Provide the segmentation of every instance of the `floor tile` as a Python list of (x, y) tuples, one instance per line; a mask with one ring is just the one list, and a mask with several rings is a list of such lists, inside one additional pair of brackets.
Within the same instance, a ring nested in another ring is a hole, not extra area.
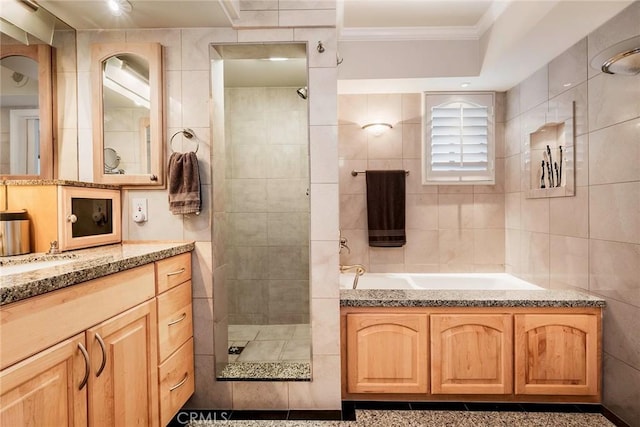
[(256, 340), (287, 340), (292, 339), (293, 334), (295, 330), (295, 326), (291, 325), (262, 325), (255, 339)]
[(278, 361), (286, 341), (250, 341), (239, 356), (237, 360), (239, 362), (268, 361)]
[(228, 325), (228, 341), (249, 341), (255, 339), (260, 329), (260, 325)]
[(300, 360), (309, 360), (311, 356), (310, 355), (310, 341), (306, 340), (295, 340), (290, 341), (286, 341), (282, 352), (279, 360), (285, 361)]

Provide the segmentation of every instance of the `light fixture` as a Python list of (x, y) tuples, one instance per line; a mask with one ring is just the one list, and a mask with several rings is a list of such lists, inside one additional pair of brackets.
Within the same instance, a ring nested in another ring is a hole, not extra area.
[(274, 62), (282, 61), (286, 61), (290, 59), (286, 57), (269, 57), (268, 60), (271, 61), (276, 61)]
[(361, 128), (366, 130), (374, 135), (378, 136), (385, 132), (386, 130), (394, 128), (391, 124), (382, 122), (377, 122), (375, 123), (369, 123), (362, 126), (363, 127)]
[(123, 96), (133, 101), (136, 105), (150, 108), (150, 87), (147, 79), (133, 69), (124, 61), (116, 57), (110, 57), (105, 63), (104, 70), (103, 83), (106, 87)]
[(592, 67), (608, 74), (636, 75), (640, 73), (640, 36), (636, 36), (615, 44), (596, 55), (591, 62)]
[(465, 88), (469, 87), (471, 83), (469, 82), (464, 82), (459, 85), (463, 88)]
[(573, 84), (569, 82), (565, 83), (564, 82), (563, 87), (569, 87)]
[(306, 101), (308, 94), (308, 89), (306, 86), (297, 89), (296, 92), (300, 98), (305, 99)]
[(107, 0), (107, 4), (113, 16), (120, 16), (124, 13), (129, 13), (132, 9), (132, 5), (126, 0)]

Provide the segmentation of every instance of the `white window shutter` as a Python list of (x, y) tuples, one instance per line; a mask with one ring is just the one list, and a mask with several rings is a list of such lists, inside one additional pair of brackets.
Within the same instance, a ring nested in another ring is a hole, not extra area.
[(426, 106), (425, 110), (426, 120), (423, 154), (423, 184), (491, 184), (495, 183), (494, 162), (494, 137), (493, 94), (426, 94)]

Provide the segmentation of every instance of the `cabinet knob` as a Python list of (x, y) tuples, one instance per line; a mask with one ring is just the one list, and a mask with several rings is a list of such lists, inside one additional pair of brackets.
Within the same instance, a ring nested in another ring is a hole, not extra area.
[(67, 216), (67, 221), (73, 224), (77, 222), (77, 216), (75, 214), (71, 214)]
[(153, 174), (150, 176), (150, 180), (155, 182), (159, 180), (158, 179), (157, 175)]

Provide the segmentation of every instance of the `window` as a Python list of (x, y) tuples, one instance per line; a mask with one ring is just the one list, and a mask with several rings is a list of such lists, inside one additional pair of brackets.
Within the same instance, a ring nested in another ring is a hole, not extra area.
[(490, 93), (425, 93), (425, 121), (422, 158), (423, 170), (423, 184), (495, 184), (494, 115), (494, 95)]

